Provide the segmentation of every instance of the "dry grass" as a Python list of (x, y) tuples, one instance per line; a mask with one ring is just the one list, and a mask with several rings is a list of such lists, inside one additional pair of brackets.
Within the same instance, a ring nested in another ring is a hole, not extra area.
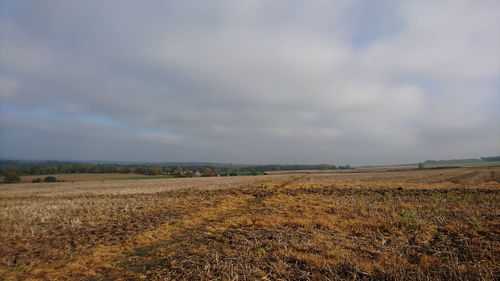
[(486, 167), (484, 168), (466, 168), (454, 169), (432, 170), (416, 170), (380, 172), (345, 173), (316, 174), (308, 176), (302, 180), (312, 183), (360, 182), (358, 181), (369, 182), (419, 183), (449, 183), (465, 185), (474, 187), (475, 184), (489, 181), (500, 182), (500, 167)]
[(148, 279), (171, 280), (468, 280), (498, 280), (500, 276), (500, 187), (497, 177), (500, 173), (499, 168), (482, 168), (371, 174), (313, 175), (222, 178), (152, 180), (111, 182), (59, 183), (35, 188), (24, 184), (0, 185), (0, 277), (6, 279), (78, 279), (99, 280), (118, 279), (127, 280)]
[[(15, 198), (24, 197), (42, 196), (47, 197), (76, 196), (84, 194), (91, 195), (106, 195), (110, 194), (114, 195), (123, 194), (153, 193), (185, 189), (194, 190), (219, 189), (223, 189), (248, 186), (273, 180), (278, 180), (285, 179), (289, 176), (283, 175), (276, 175), (272, 176), (224, 177), (194, 178), (175, 178), (153, 179), (128, 180), (124, 181), (100, 180), (71, 182), (41, 183), (0, 184), (0, 198), (7, 198), (11, 197)], [(91, 178), (95, 175), (89, 174)]]

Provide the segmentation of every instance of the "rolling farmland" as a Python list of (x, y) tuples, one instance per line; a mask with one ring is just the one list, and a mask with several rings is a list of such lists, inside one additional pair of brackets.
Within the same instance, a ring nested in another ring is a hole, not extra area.
[(33, 183), (0, 184), (0, 278), (8, 280), (63, 280), (67, 279), (94, 280), (335, 280), (343, 279), (360, 280), (499, 280), (500, 273), (500, 167), (415, 171), (347, 173), (292, 173), (266, 176), (119, 180), (114, 179), (32, 184)]

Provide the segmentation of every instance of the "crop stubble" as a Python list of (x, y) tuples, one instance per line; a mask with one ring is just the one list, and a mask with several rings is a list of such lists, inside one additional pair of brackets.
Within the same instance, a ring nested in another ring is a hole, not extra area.
[(284, 280), (364, 279), (369, 280), (407, 280), (442, 279), (494, 280), (500, 278), (500, 189), (498, 168), (483, 168), (363, 174), (279, 176), (160, 180), (125, 182), (99, 182), (74, 185), (61, 183), (41, 187), (19, 184), (0, 190), (1, 225), (0, 274), (4, 279), (150, 279), (253, 280), (257, 279)]

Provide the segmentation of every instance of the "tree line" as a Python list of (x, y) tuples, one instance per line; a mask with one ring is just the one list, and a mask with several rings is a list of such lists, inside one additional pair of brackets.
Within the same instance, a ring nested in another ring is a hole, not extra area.
[(224, 166), (158, 166), (132, 165), (101, 165), (79, 164), (59, 164), (57, 165), (37, 165), (0, 168), (0, 175), (4, 176), (6, 182), (8, 178), (12, 182), (18, 181), (18, 175), (39, 175), (62, 174), (97, 173), (141, 174), (150, 176), (161, 175), (171, 175), (175, 177), (188, 177), (201, 176), (205, 177), (216, 176), (260, 175), (268, 171), (291, 170), (323, 170), (350, 169), (350, 165), (338, 166), (328, 164), (306, 165), (280, 165), (276, 164), (268, 165), (259, 165), (233, 168), (232, 165)]
[(39, 165), (20, 167), (11, 167), (0, 170), (0, 172), (8, 170), (15, 171), (20, 174), (25, 175), (36, 175), (59, 174), (95, 173), (116, 173), (129, 174), (131, 173), (149, 175), (159, 175), (164, 174), (181, 175), (184, 171), (191, 170), (199, 170), (203, 171), (208, 167), (176, 167), (166, 166), (162, 167), (142, 166), (116, 165), (98, 165), (76, 164), (72, 164), (70, 165), (57, 165), (53, 166), (45, 165)]
[(329, 164), (314, 164), (310, 165), (290, 164), (283, 165), (279, 164), (271, 164), (267, 165), (260, 165), (244, 167), (243, 170), (251, 170), (253, 169), (257, 171), (263, 172), (267, 171), (294, 170), (325, 170), (346, 169), (351, 169), (351, 166), (349, 165), (342, 166), (342, 165), (337, 166)]
[(185, 171), (198, 172), (208, 174), (215, 174), (237, 172), (260, 172), (286, 170), (323, 170), (346, 169), (350, 169), (350, 165), (338, 166), (328, 164), (308, 165), (280, 165), (276, 164), (268, 165), (259, 165), (235, 168), (229, 167), (193, 166), (164, 166), (120, 165), (102, 165), (72, 164), (68, 165), (60, 164), (58, 165), (38, 165), (18, 167), (13, 167), (1, 169), (0, 173), (6, 169), (12, 169), (20, 174), (29, 175), (64, 174), (89, 173), (120, 173), (127, 174), (132, 173), (148, 175), (157, 175), (164, 174), (181, 175)]

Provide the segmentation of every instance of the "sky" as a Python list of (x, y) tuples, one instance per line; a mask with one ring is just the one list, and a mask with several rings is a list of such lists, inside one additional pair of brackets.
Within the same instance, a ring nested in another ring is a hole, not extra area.
[(0, 159), (98, 160), (123, 161), (201, 161), (248, 164), (303, 164), (320, 163), (362, 165), (410, 163), (432, 159), (471, 158), (500, 155), (500, 0), (393, 1), (389, 0), (309, 1), (287, 0), (140, 1), (136, 0), (42, 1), (0, 0)]

